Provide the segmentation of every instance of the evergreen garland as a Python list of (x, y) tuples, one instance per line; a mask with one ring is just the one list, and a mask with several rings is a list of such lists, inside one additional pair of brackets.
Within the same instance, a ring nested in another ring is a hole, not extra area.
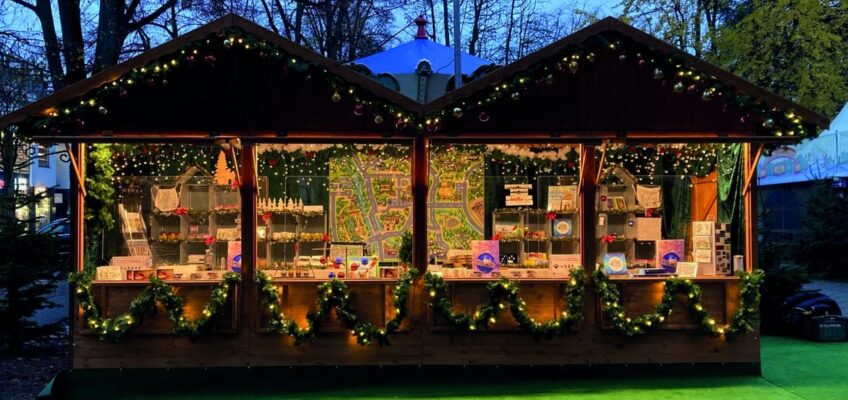
[(740, 278), (740, 308), (731, 318), (730, 323), (726, 326), (718, 326), (715, 320), (703, 307), (701, 288), (689, 279), (675, 278), (665, 279), (662, 300), (656, 306), (654, 312), (636, 317), (628, 317), (620, 303), (620, 291), (602, 270), (596, 270), (593, 275), (597, 292), (601, 301), (601, 306), (604, 317), (617, 329), (630, 336), (643, 334), (665, 321), (671, 313), (673, 304), (680, 293), (685, 296), (688, 310), (697, 317), (701, 330), (714, 337), (722, 336), (729, 340), (737, 335), (747, 333), (754, 329), (753, 324), (757, 317), (760, 298), (759, 288), (762, 283), (764, 274), (761, 270), (750, 273), (743, 271), (736, 273)]
[(488, 328), (491, 324), (495, 323), (497, 315), (508, 307), (512, 315), (519, 325), (521, 329), (534, 335), (537, 339), (542, 337), (549, 339), (558, 335), (564, 335), (572, 332), (572, 327), (583, 320), (583, 310), (585, 287), (585, 277), (583, 268), (576, 268), (571, 271), (565, 295), (566, 299), (565, 309), (559, 318), (543, 322), (538, 322), (527, 313), (525, 301), (519, 297), (519, 282), (501, 278), (499, 281), (488, 283), (489, 297), (489, 302), (476, 310), (473, 315), (453, 312), (451, 302), (448, 297), (448, 284), (442, 277), (429, 273), (425, 274), (424, 279), (425, 286), (429, 291), (430, 300), (429, 304), (433, 311), (446, 317), (449, 323), (457, 329), (463, 331), (475, 331)]
[(202, 316), (194, 320), (188, 319), (184, 315), (182, 298), (176, 295), (172, 286), (157, 278), (151, 277), (150, 284), (132, 301), (128, 312), (112, 318), (102, 316), (94, 298), (92, 291), (94, 271), (79, 273), (71, 273), (69, 280), (77, 288), (75, 290), (79, 305), (83, 310), (84, 326), (97, 330), (101, 340), (108, 340), (116, 343), (138, 322), (142, 321), (145, 315), (154, 310), (157, 302), (162, 304), (173, 324), (172, 334), (183, 336), (187, 336), (193, 341), (206, 332), (211, 328), (211, 323), (221, 312), (223, 306), (227, 302), (231, 287), (240, 282), (241, 276), (236, 273), (225, 273), (222, 280), (212, 291), (210, 301), (203, 307)]
[(342, 280), (333, 279), (318, 286), (317, 311), (306, 314), (307, 326), (302, 328), (293, 320), (286, 317), (280, 308), (280, 302), (278, 290), (271, 279), (261, 271), (257, 271), (256, 278), (259, 285), (261, 300), (261, 306), (267, 310), (271, 318), (269, 322), (269, 331), (279, 334), (285, 334), (293, 337), (296, 344), (314, 340), (320, 328), (320, 321), (329, 314), (331, 310), (335, 310), (337, 318), (350, 328), (359, 345), (369, 345), (375, 341), (381, 346), (389, 344), (388, 337), (397, 331), (408, 313), (408, 304), (411, 285), (414, 277), (418, 272), (414, 269), (410, 269), (401, 275), (393, 292), (393, 303), (395, 307), (395, 316), (383, 327), (379, 327), (369, 322), (361, 321), (351, 305), (351, 301), (347, 286)]

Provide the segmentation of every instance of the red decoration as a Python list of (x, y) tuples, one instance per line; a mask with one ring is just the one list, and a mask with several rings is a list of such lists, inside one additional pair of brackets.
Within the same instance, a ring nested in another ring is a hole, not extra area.
[(231, 184), (231, 188), (234, 190), (238, 189), (240, 185), (238, 179), (235, 179)]
[(501, 235), (502, 234), (498, 233), (492, 236), (492, 240), (499, 240), (501, 239)]
[(610, 235), (604, 235), (601, 239), (603, 243), (611, 244), (615, 241), (616, 237), (615, 233)]
[(215, 241), (215, 237), (211, 236), (212, 235), (207, 235), (204, 240), (205, 245), (207, 246), (211, 246)]
[(322, 240), (322, 241), (326, 243), (330, 242), (331, 239), (329, 234), (328, 233), (324, 233)]
[(314, 159), (315, 155), (315, 152), (313, 151), (306, 151), (304, 154), (306, 158), (310, 159)]
[(269, 165), (269, 166), (274, 167), (278, 164), (278, 160), (276, 159), (271, 159), (268, 161)]
[(652, 217), (655, 211), (655, 209), (653, 208), (647, 208), (645, 212), (645, 217), (649, 218)]
[(554, 211), (546, 213), (546, 219), (549, 220), (554, 220), (556, 216), (556, 212), (552, 212)]
[(606, 195), (602, 195), (601, 197), (600, 195), (600, 201), (604, 202), (607, 201), (607, 197)]
[(264, 223), (268, 224), (269, 222), (272, 218), (273, 214), (270, 212), (266, 212), (262, 214), (262, 219)]
[(186, 208), (182, 207), (177, 207), (174, 212), (177, 215), (186, 215), (188, 214), (188, 210)]

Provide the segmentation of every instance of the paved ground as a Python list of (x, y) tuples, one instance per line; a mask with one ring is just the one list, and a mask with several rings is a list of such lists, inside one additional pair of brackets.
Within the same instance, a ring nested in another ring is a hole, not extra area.
[(809, 290), (818, 290), (832, 298), (838, 303), (844, 315), (848, 314), (848, 282), (815, 280), (812, 282), (803, 286), (803, 288)]

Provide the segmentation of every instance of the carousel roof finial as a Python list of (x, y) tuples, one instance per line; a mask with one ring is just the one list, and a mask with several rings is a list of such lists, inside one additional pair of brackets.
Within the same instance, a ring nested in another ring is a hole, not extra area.
[(413, 21), (418, 27), (417, 33), (414, 39), (429, 39), (426, 29), (427, 21), (423, 14), (421, 14)]

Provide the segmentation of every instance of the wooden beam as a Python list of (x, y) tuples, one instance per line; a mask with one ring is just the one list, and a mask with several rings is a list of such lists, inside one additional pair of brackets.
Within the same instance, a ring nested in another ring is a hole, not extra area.
[[(757, 168), (757, 165), (762, 154), (764, 148), (764, 144), (760, 144), (754, 157), (752, 162), (748, 167), (746, 173), (746, 177), (743, 188), (743, 192), (746, 197), (749, 191), (752, 180)], [(746, 148), (750, 146), (747, 144)]]
[(607, 139), (602, 142), (601, 156), (596, 175), (596, 181), (595, 179), (596, 184), (601, 182), (602, 175), (604, 170), (603, 165), (605, 160), (607, 149), (609, 142)]
[(245, 177), (241, 176), (239, 165), (239, 160), (237, 157), (235, 150), (234, 143), (240, 141), (237, 139), (228, 140), (229, 150), (234, 167), (234, 171), (239, 180), (238, 184), (240, 188)]
[(78, 187), (84, 197), (87, 195), (85, 187), (85, 182), (82, 173), (82, 169), (80, 164), (78, 164), (77, 159), (74, 154), (74, 152), (70, 143), (65, 143), (66, 149), (69, 155), (70, 160), (70, 164), (71, 164), (78, 183)]
[(426, 272), (428, 262), (427, 257), (427, 217), (428, 219), (427, 207), (429, 184), (429, 140), (426, 138), (417, 138), (412, 147), (412, 207), (413, 229), (413, 267), (418, 269), (421, 273)]
[[(580, 168), (579, 172), (578, 191), (582, 194), (583, 189), (585, 170), (586, 172), (586, 163), (588, 159), (587, 157), (584, 157), (584, 149), (586, 146), (581, 144), (579, 149), (579, 153), (581, 157)], [(593, 161), (594, 163), (594, 157), (592, 157)], [(591, 149), (594, 149), (593, 145)]]

